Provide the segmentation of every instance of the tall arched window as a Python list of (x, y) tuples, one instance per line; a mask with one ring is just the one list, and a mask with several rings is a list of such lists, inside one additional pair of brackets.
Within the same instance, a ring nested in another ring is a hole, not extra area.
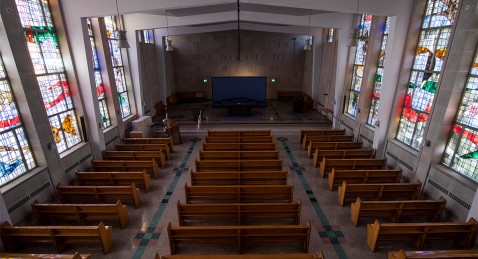
[(355, 40), (357, 41), (357, 45), (355, 55), (353, 70), (352, 79), (350, 87), (350, 92), (346, 112), (356, 118), (358, 109), (360, 92), (361, 92), (362, 80), (364, 73), (364, 69), (366, 58), (368, 44), (370, 31), (372, 23), (373, 15), (362, 14), (361, 19), (360, 26), (355, 36)]
[(129, 102), (126, 82), (125, 77), (123, 61), (120, 49), (118, 47), (117, 20), (118, 18), (115, 16), (109, 16), (104, 18), (107, 34), (108, 41), (110, 50), (113, 69), (115, 80), (116, 87), (118, 94), (119, 101), (122, 118), (124, 118), (131, 115), (130, 103)]
[(478, 182), (478, 49), (471, 67), (470, 72), (468, 77), (457, 116), (454, 124), (447, 144), (442, 163), (462, 174)]
[(10, 181), (32, 169), (37, 166), (36, 165), (34, 158), (18, 111), (13, 93), (8, 80), (6, 72), (4, 68), (2, 60), (0, 55), (0, 141), (0, 186)]
[(373, 93), (371, 99), (371, 104), (369, 113), (367, 121), (367, 125), (368, 124), (372, 126), (375, 126), (377, 119), (378, 110), (380, 99), (380, 94), (382, 85), (383, 77), (384, 65), (384, 61), (389, 30), (390, 22), (390, 17), (387, 17), (384, 30), (380, 49), (379, 58), (377, 65), (377, 70), (374, 84)]
[(80, 143), (81, 139), (74, 107), (68, 82), (66, 78), (65, 70), (57, 36), (53, 22), (49, 5), (47, 0), (16, 0), (16, 3), (21, 22), (24, 29), (24, 33), (41, 95), (43, 99), (45, 109), (47, 114), (54, 139), (56, 143), (58, 153), (61, 153)]
[(96, 86), (97, 98), (98, 98), (100, 114), (101, 127), (104, 129), (110, 126), (111, 124), (107, 103), (106, 96), (104, 90), (104, 85), (102, 79), (100, 67), (99, 65), (98, 54), (96, 47), (92, 24), (90, 19), (88, 17), (87, 21), (88, 31), (92, 52), (93, 65), (94, 75)]
[(398, 130), (397, 139), (413, 148), (418, 150), (423, 140), (424, 131), (436, 92), (446, 53), (446, 49), (449, 40), (457, 9), (458, 0), (442, 1), (428, 0), (420, 33), (418, 45), (416, 51), (408, 87), (403, 106)]

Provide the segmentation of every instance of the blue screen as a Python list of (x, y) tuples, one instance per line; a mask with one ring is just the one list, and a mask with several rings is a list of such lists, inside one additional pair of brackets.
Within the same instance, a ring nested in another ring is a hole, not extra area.
[(246, 99), (255, 100), (259, 102), (265, 102), (266, 96), (266, 91), (267, 77), (212, 77), (212, 97), (215, 102), (231, 99), (245, 98)]

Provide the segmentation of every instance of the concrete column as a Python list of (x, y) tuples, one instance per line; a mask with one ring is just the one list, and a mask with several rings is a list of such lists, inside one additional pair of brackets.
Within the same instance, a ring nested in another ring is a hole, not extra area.
[[(9, 214), (4, 201), (2, 193), (0, 191), (0, 224), (2, 224), (6, 221), (12, 224)], [(4, 252), (5, 250), (3, 245), (1, 241), (0, 242), (0, 252)]]

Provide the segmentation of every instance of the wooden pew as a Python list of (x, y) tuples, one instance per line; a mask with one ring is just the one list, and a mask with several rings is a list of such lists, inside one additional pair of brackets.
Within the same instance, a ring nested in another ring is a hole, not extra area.
[(341, 207), (347, 201), (356, 200), (357, 197), (359, 197), (363, 200), (373, 200), (377, 201), (384, 200), (413, 200), (418, 198), (419, 196), (421, 186), (421, 182), (413, 183), (371, 184), (347, 184), (345, 180), (343, 183), (338, 189), (338, 201)]
[(174, 152), (174, 146), (173, 139), (170, 137), (164, 137), (162, 138), (124, 138), (122, 142), (124, 144), (166, 144), (169, 149), (170, 152)]
[(115, 148), (117, 152), (118, 151), (152, 151), (161, 152), (163, 153), (166, 160), (170, 160), (170, 150), (166, 144), (116, 144)]
[(376, 219), (381, 218), (388, 218), (392, 220), (392, 222), (399, 222), (402, 218), (421, 217), (426, 217), (429, 222), (436, 222), (440, 221), (447, 201), (442, 197), (438, 200), (412, 200), (390, 201), (363, 201), (358, 196), (356, 202), (351, 202), (351, 219), (353, 224), (357, 227), (361, 217), (371, 217)]
[(232, 136), (236, 137), (243, 136), (271, 136), (271, 130), (208, 130), (207, 135), (207, 136), (211, 137), (216, 136), (224, 137), (225, 136)]
[(451, 258), (455, 259), (474, 258), (478, 258), (478, 250), (445, 250), (423, 251), (404, 251), (402, 248), (399, 252), (391, 251), (388, 252), (388, 259), (421, 259), (419, 258), (428, 259), (435, 259), (446, 258), (451, 259)]
[(385, 169), (386, 162), (386, 158), (378, 159), (332, 159), (324, 158), (320, 164), (320, 168), (319, 173), (323, 179), (331, 171), (333, 167), (336, 170), (364, 170)]
[(148, 172), (152, 174), (155, 179), (159, 178), (159, 170), (156, 162), (153, 158), (152, 160), (130, 161), (132, 160), (92, 160), (91, 165), (92, 163), (92, 171), (108, 172), (117, 171), (130, 172), (134, 172), (146, 170)]
[(140, 204), (140, 194), (139, 190), (133, 182), (130, 186), (63, 186), (60, 184), (57, 185), (57, 192), (61, 202), (64, 203), (97, 203), (101, 204), (106, 203), (116, 203), (119, 199), (123, 202), (130, 201), (133, 203), (135, 208), (138, 208)]
[(175, 255), (159, 256), (159, 254), (156, 254), (155, 259), (325, 259), (324, 255), (322, 251), (318, 254), (256, 254), (234, 255), (179, 255)]
[(52, 244), (56, 252), (61, 252), (65, 249), (65, 245), (72, 244), (88, 244), (97, 243), (101, 245), (103, 253), (106, 254), (110, 251), (112, 244), (112, 227), (104, 225), (101, 221), (98, 226), (11, 226), (6, 220), (0, 227), (1, 238), (6, 250), (9, 252), (15, 252), (21, 245), (33, 243)]
[(303, 149), (306, 150), (311, 142), (350, 142), (354, 141), (354, 136), (344, 135), (340, 135), (320, 136), (314, 136), (304, 135), (304, 140), (302, 144)]
[(205, 143), (275, 143), (275, 138), (272, 136), (242, 136), (238, 137), (228, 136), (206, 136), (205, 141)]
[(333, 167), (332, 170), (328, 177), (328, 186), (331, 191), (333, 191), (335, 186), (341, 185), (344, 180), (349, 184), (355, 184), (378, 183), (399, 183), (401, 179), (402, 171), (401, 169), (397, 170), (337, 170)]
[(288, 244), (301, 244), (304, 252), (308, 252), (310, 233), (310, 225), (278, 225), (256, 226), (182, 226), (172, 227), (169, 222), (167, 229), (171, 254), (175, 254), (178, 245), (201, 244), (231, 244), (236, 245), (236, 251), (240, 254), (245, 246), (255, 244), (279, 244), (283, 245)]
[(79, 185), (94, 186), (105, 186), (109, 185), (118, 186), (129, 186), (133, 183), (140, 188), (144, 188), (145, 192), (149, 192), (151, 183), (150, 176), (146, 172), (146, 170), (139, 172), (75, 172), (77, 184)]
[(346, 134), (346, 130), (344, 129), (320, 129), (308, 130), (300, 129), (300, 140), (299, 140), (301, 144), (303, 143), (305, 135), (310, 135), (308, 136), (317, 135), (317, 136), (324, 135), (324, 136), (331, 135), (344, 135)]
[(317, 167), (324, 158), (333, 159), (342, 159), (365, 158), (374, 158), (375, 156), (375, 149), (348, 149), (346, 150), (317, 150), (316, 155), (314, 153), (314, 158), (313, 162), (315, 167)]
[(206, 151), (275, 151), (277, 150), (276, 145), (275, 143), (203, 143), (203, 150)]
[(191, 171), (190, 176), (191, 181), (191, 185), (286, 185), (288, 177), (288, 170), (282, 170), (280, 171), (251, 171), (229, 172), (197, 172)]
[(247, 222), (260, 220), (269, 224), (272, 222), (287, 222), (290, 224), (300, 224), (301, 208), (300, 200), (296, 203), (251, 203), (243, 204), (239, 203), (221, 204), (182, 204), (178, 201), (177, 205), (179, 224), (180, 226), (185, 225), (185, 222), (200, 222), (202, 226), (203, 222), (219, 221), (233, 221), (237, 225), (242, 225)]
[(157, 161), (162, 169), (163, 167), (164, 169), (166, 161), (165, 156), (163, 152), (153, 151), (109, 151), (105, 150), (104, 152), (103, 150), (103, 159), (106, 160), (150, 160), (155, 159), (156, 163)]
[(274, 151), (200, 151), (199, 156), (200, 160), (259, 160), (276, 159), (280, 159), (280, 154), (278, 150)]
[(431, 240), (454, 240), (456, 244), (464, 248), (471, 248), (475, 241), (478, 224), (474, 218), (470, 218), (467, 222), (444, 222), (410, 223), (385, 223), (381, 224), (377, 219), (373, 224), (367, 224), (367, 244), (373, 253), (376, 249), (379, 241), (407, 241), (412, 242), (418, 249), (422, 248), (425, 242)]
[(283, 170), (283, 163), (282, 159), (270, 160), (198, 160), (196, 159), (195, 163), (195, 167), (197, 172), (207, 171), (211, 172), (226, 171), (262, 171)]
[(338, 150), (357, 149), (361, 149), (363, 145), (363, 141), (358, 141), (356, 142), (310, 142), (308, 146), (308, 157), (310, 158), (314, 155), (314, 160), (320, 161), (319, 157), (318, 156), (318, 152), (321, 150)]
[(35, 258), (48, 259), (91, 259), (91, 255), (89, 254), (80, 254), (76, 252), (75, 254), (36, 254), (16, 253), (0, 253), (0, 258), (17, 259)]
[(186, 203), (254, 203), (263, 202), (284, 203), (288, 203), (292, 202), (293, 192), (293, 184), (289, 185), (239, 185), (229, 186), (189, 186), (186, 184), (184, 189), (185, 191)]
[(36, 220), (39, 225), (48, 225), (51, 220), (63, 220), (76, 221), (79, 225), (84, 225), (89, 221), (95, 221), (118, 220), (122, 229), (128, 225), (128, 213), (126, 205), (124, 205), (118, 200), (116, 204), (41, 204), (36, 201), (32, 204), (32, 209)]

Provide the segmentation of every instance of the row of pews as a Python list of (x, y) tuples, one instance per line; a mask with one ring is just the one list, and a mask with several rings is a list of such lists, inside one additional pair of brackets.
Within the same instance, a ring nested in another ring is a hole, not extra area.
[[(170, 259), (177, 258), (223, 258), (228, 259), (251, 258), (255, 259), (276, 258), (300, 259), (304, 258), (324, 258), (323, 254), (308, 254), (310, 231), (310, 224), (301, 224), (301, 202), (293, 200), (293, 184), (288, 184), (288, 172), (284, 170), (280, 154), (275, 147), (275, 141), (270, 130), (230, 131), (217, 131), (209, 130), (196, 162), (195, 170), (190, 173), (192, 179), (184, 186), (185, 203), (177, 202), (178, 220), (179, 226), (167, 226), (171, 255), (156, 258)], [(228, 255), (176, 255), (188, 245), (216, 244), (233, 246), (235, 249)], [(273, 244), (287, 246), (300, 246), (303, 253), (291, 254), (275, 254), (239, 255), (252, 246), (259, 246)]]
[(59, 183), (55, 188), (61, 203), (55, 204), (46, 204), (36, 201), (32, 203), (32, 211), (38, 225), (34, 226), (12, 226), (6, 221), (0, 227), (0, 233), (2, 241), (8, 253), (0, 254), (0, 258), (90, 258), (89, 254), (31, 254), (11, 253), (20, 250), (29, 250), (26, 244), (50, 244), (57, 253), (65, 251), (68, 245), (81, 244), (98, 244), (105, 255), (111, 250), (113, 237), (112, 226), (105, 225), (104, 222), (111, 221), (118, 222), (120, 228), (126, 228), (128, 224), (128, 208), (124, 203), (130, 204), (139, 209), (141, 203), (140, 188), (146, 192), (150, 191), (151, 185), (151, 177), (158, 180), (159, 174), (159, 167), (164, 168), (166, 161), (170, 159), (170, 155), (173, 150), (173, 142), (171, 138), (125, 138), (122, 144), (116, 145), (115, 151), (103, 151), (103, 160), (92, 160), (92, 172), (75, 172), (76, 185), (65, 186)]
[[(346, 136), (344, 130), (327, 129), (323, 130), (300, 130), (300, 141), (309, 158), (313, 158), (313, 163), (315, 167), (319, 166), (319, 174), (321, 178), (327, 178), (327, 184), (330, 191), (334, 191), (338, 185), (338, 202), (340, 206), (344, 206), (351, 201), (351, 221), (354, 226), (358, 226), (361, 219), (373, 220), (373, 224), (367, 224), (367, 244), (373, 253), (382, 243), (399, 242), (412, 242), (417, 249), (422, 249), (426, 243), (431, 243), (435, 240), (452, 240), (459, 246), (465, 249), (471, 248), (475, 242), (478, 226), (478, 222), (472, 218), (467, 222), (441, 222), (442, 215), (445, 209), (446, 201), (442, 196), (439, 200), (420, 200), (421, 183), (402, 183), (402, 169), (396, 170), (386, 169), (386, 158), (375, 158), (375, 151), (371, 149), (363, 149), (363, 142), (353, 141), (353, 136)], [(399, 258), (478, 258), (478, 250), (448, 250), (426, 251), (407, 251), (397, 248), (401, 251), (390, 251), (388, 255), (390, 259)]]

